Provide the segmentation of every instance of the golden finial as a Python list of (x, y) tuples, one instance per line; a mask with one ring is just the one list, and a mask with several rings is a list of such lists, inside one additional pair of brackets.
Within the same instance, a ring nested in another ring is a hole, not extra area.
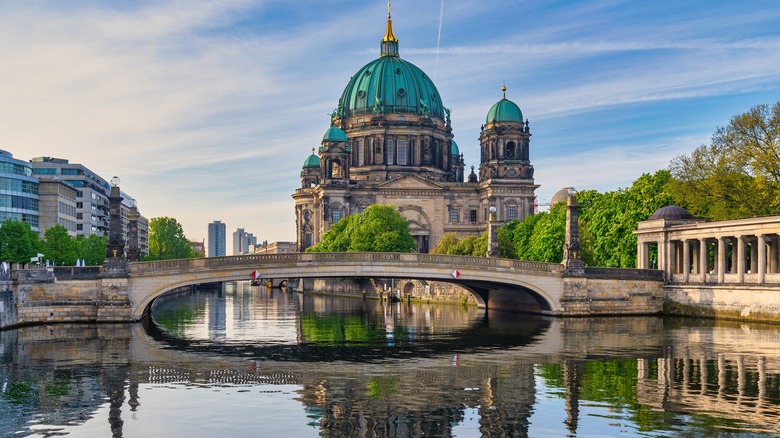
[(384, 36), (381, 41), (381, 56), (398, 56), (398, 39), (394, 36), (392, 28), (392, 23), (390, 10), (391, 6), (390, 0), (389, 0), (387, 5), (388, 9), (386, 32)]
[(502, 86), (501, 91), (502, 89), (503, 95), (503, 99), (506, 99), (506, 92), (507, 88), (504, 83)]
[(314, 155), (315, 151), (315, 147), (312, 147), (311, 151), (312, 149), (312, 155)]

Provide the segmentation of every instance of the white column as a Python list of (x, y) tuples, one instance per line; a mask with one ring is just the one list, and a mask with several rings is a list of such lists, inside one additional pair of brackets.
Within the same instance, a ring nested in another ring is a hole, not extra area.
[(760, 247), (756, 244), (757, 242), (753, 240), (751, 240), (751, 261), (750, 265), (751, 273), (756, 273), (758, 270), (758, 249)]
[(740, 284), (744, 282), (745, 266), (745, 242), (743, 236), (737, 236), (737, 246), (736, 250), (737, 268), (737, 280)]
[(717, 267), (718, 283), (723, 284), (725, 280), (726, 262), (726, 247), (725, 238), (721, 237), (717, 237), (717, 244), (718, 245), (717, 252)]
[(769, 246), (769, 261), (770, 273), (778, 273), (778, 236), (774, 236), (770, 239)]
[(700, 256), (699, 260), (700, 272), (703, 276), (702, 277), (702, 282), (706, 284), (706, 276), (708, 273), (708, 260), (709, 254), (707, 242), (707, 238), (701, 238), (700, 241), (700, 247), (699, 252)]
[(757, 247), (758, 257), (757, 264), (758, 280), (758, 284), (762, 285), (765, 281), (766, 269), (766, 257), (767, 253), (766, 242), (766, 235), (761, 234), (757, 236)]
[(682, 241), (683, 249), (682, 253), (683, 261), (682, 265), (683, 267), (683, 282), (688, 284), (689, 279), (689, 275), (691, 270), (690, 255), (690, 245), (688, 240), (684, 239)]

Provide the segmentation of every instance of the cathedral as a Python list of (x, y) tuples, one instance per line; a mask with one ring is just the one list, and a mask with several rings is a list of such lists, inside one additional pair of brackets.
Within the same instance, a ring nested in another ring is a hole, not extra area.
[(495, 207), (495, 220), (501, 223), (533, 214), (535, 185), (529, 155), (530, 130), (518, 106), (506, 97), (506, 87), (501, 87), (505, 95), (489, 109), (479, 137), (481, 153), (478, 176), (473, 165), (469, 175), (464, 178), (464, 158), (453, 138), (449, 109), (445, 107), (435, 85), (425, 72), (399, 56), (399, 43), (393, 32), (389, 7), (386, 30), (380, 46), (380, 57), (363, 66), (352, 76), (343, 92), (318, 149), (305, 159), (301, 173), (301, 186), (294, 194), (298, 250), (302, 251), (318, 243), (325, 232), (343, 217), (361, 212), (371, 204), (394, 205), (407, 220), (419, 252), (428, 253), (445, 233), (455, 233), (459, 238), (485, 233), (491, 208)]

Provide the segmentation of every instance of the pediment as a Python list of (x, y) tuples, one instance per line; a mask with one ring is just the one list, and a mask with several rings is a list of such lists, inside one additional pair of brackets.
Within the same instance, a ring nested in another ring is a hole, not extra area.
[(406, 175), (383, 183), (376, 186), (376, 188), (382, 190), (391, 189), (422, 190), (442, 190), (445, 188), (442, 184), (414, 175)]

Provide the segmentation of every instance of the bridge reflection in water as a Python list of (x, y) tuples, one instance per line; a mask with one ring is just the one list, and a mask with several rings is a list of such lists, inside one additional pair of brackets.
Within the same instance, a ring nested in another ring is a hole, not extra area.
[[(729, 425), (743, 421), (737, 430), (780, 433), (780, 350), (775, 327), (705, 321), (669, 320), (654, 318), (549, 319), (469, 310), (461, 322), (425, 340), (425, 333), (402, 337), (397, 329), (391, 346), (316, 337), (317, 329), (330, 325), (344, 329), (353, 313), (341, 312), (342, 325), (330, 323), (339, 316), (318, 311), (329, 306), (325, 298), (284, 294), (271, 301), (275, 306), (297, 308), (294, 342), (273, 344), (265, 342), (206, 342), (195, 332), (179, 338), (155, 325), (65, 325), (26, 327), (0, 333), (3, 357), (0, 366), (0, 435), (13, 435), (20, 431), (101, 431), (99, 435), (123, 436), (139, 430), (137, 418), (153, 417), (158, 393), (177, 388), (189, 389), (190, 397), (203, 397), (206, 391), (235, 389), (278, 392), (292, 387), (290, 399), (305, 411), (310, 430), (330, 436), (448, 436), (472, 419), (481, 434), (492, 436), (526, 436), (533, 433), (577, 432), (594, 406), (607, 406), (612, 414), (652, 431), (684, 430), (668, 417), (693, 413), (710, 415)], [(383, 337), (390, 326), (427, 317), (421, 309), (400, 304), (383, 308)], [(543, 418), (559, 418), (558, 424), (533, 424), (534, 415), (544, 408), (540, 397), (562, 399), (559, 412), (546, 412)], [(218, 328), (225, 322), (214, 316), (209, 323)], [(253, 319), (233, 314), (233, 320)], [(216, 313), (232, 311), (226, 305)]]

